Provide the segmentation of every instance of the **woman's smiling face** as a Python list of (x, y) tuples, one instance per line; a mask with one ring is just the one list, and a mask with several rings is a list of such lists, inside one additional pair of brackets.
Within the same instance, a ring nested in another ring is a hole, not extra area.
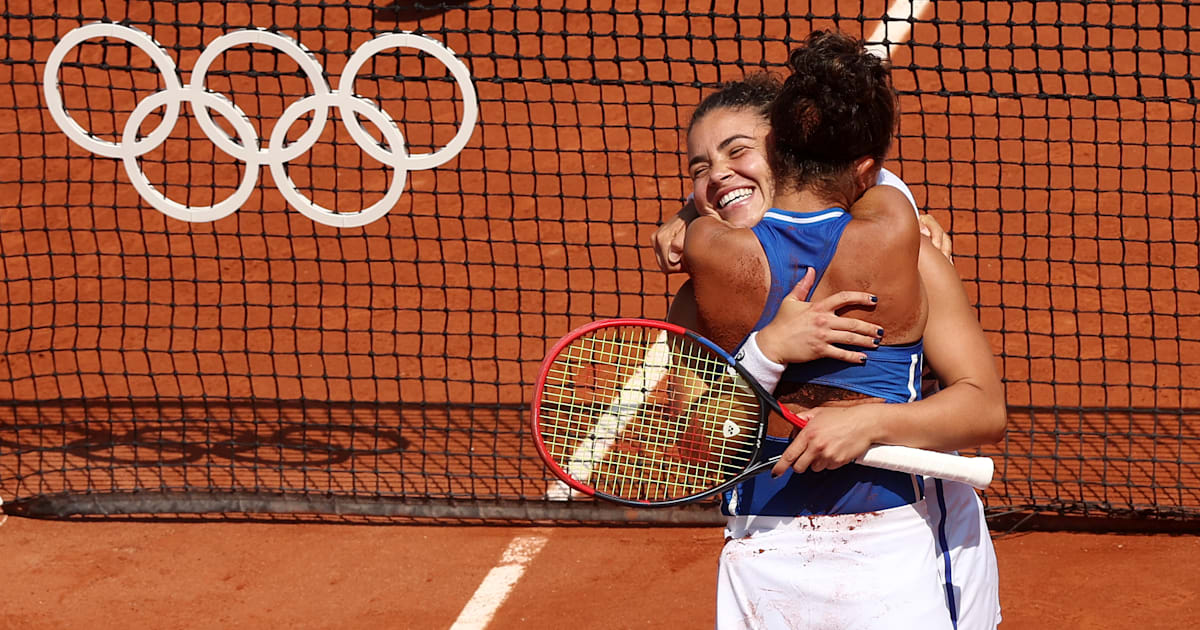
[(749, 108), (721, 108), (709, 112), (693, 124), (688, 135), (688, 169), (693, 181), (695, 202), (700, 213), (718, 216), (736, 227), (751, 227), (759, 222), (771, 205), (774, 191), (772, 175), (766, 159), (766, 140), (770, 127), (764, 116)]

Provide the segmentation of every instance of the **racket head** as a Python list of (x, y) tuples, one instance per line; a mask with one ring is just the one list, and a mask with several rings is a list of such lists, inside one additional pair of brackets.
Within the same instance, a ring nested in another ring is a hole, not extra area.
[(663, 507), (706, 498), (737, 482), (758, 461), (769, 415), (760, 388), (742, 372), (734, 359), (713, 343), (675, 324), (645, 319), (614, 319), (592, 322), (571, 332), (552, 347), (541, 366), (531, 406), (532, 432), (539, 455), (554, 475), (570, 488), (587, 495), (638, 507)]

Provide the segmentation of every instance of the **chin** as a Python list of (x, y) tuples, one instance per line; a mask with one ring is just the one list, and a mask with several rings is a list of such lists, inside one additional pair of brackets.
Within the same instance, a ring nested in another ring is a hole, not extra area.
[(721, 215), (726, 222), (739, 228), (750, 228), (760, 222), (766, 211), (766, 208), (738, 208), (730, 211), (726, 214)]

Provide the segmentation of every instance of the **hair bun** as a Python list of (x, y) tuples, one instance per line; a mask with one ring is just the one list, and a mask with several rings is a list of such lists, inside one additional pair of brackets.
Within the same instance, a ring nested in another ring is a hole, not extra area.
[(894, 130), (896, 106), (887, 63), (866, 50), (862, 41), (839, 32), (813, 31), (802, 44), (790, 52), (787, 65), (791, 70), (770, 113), (773, 133), (772, 160), (779, 174), (820, 171), (826, 174), (848, 166), (864, 155), (882, 159), (888, 150)]

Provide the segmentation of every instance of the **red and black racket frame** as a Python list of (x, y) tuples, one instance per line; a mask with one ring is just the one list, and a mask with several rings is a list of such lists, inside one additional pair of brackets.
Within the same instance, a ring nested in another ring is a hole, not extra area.
[(738, 362), (734, 357), (713, 342), (679, 325), (663, 321), (637, 318), (614, 318), (594, 321), (577, 328), (558, 341), (547, 354), (540, 367), (534, 390), (530, 411), (532, 433), (538, 454), (551, 472), (572, 489), (586, 495), (631, 507), (666, 508), (703, 500), (724, 491), (768, 467), (773, 462), (761, 462), (743, 469), (727, 481), (713, 488), (693, 495), (664, 501), (637, 501), (609, 495), (571, 477), (551, 456), (543, 440), (539, 419), (540, 404), (547, 376), (552, 365), (563, 349), (578, 339), (601, 329), (619, 327), (655, 328), (686, 337), (724, 359), (730, 368), (738, 373), (764, 404), (760, 408), (760, 417), (757, 427), (753, 451), (746, 461), (752, 464), (758, 461), (765, 439), (771, 410), (784, 415), (783, 409), (775, 400)]

